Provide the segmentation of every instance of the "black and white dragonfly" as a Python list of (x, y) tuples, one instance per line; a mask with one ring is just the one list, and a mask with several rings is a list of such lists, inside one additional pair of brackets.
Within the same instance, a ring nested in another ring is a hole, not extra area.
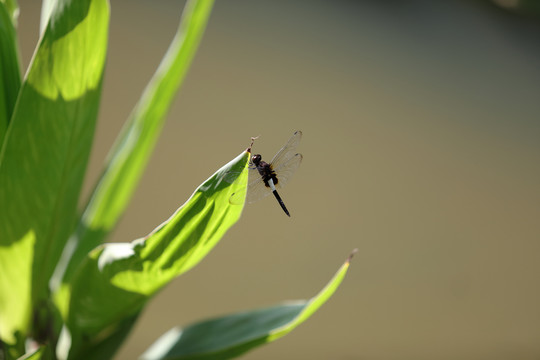
[[(254, 154), (251, 158), (249, 167), (248, 186), (246, 197), (246, 202), (251, 203), (255, 202), (271, 194), (273, 194), (283, 210), (290, 218), (290, 214), (278, 192), (291, 178), (300, 165), (303, 157), (303, 156), (295, 151), (301, 139), (302, 135), (302, 131), (296, 131), (283, 148), (280, 149), (273, 158), (270, 163), (263, 161), (261, 154)], [(234, 198), (236, 194), (231, 195)]]

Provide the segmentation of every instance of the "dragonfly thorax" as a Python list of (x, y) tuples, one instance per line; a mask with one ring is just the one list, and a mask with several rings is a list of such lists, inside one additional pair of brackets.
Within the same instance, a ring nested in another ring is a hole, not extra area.
[(278, 182), (275, 171), (273, 170), (271, 165), (262, 160), (261, 154), (257, 154), (252, 157), (252, 162), (256, 167), (266, 187), (270, 187), (269, 185), (269, 181), (271, 178), (275, 186)]

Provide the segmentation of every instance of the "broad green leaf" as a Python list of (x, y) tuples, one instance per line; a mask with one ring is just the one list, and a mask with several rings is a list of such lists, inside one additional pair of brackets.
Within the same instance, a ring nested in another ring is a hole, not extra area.
[(105, 169), (95, 189), (80, 221), (75, 235), (70, 242), (67, 252), (63, 258), (70, 264), (66, 271), (66, 281), (68, 281), (74, 266), (80, 262), (90, 250), (102, 243), (105, 237), (112, 229), (125, 209), (145, 168), (162, 128), (169, 108), (180, 85), (182, 84), (193, 57), (197, 49), (213, 5), (213, 0), (190, 0), (186, 5), (177, 33), (159, 67), (145, 90), (109, 154)]
[[(12, 279), (10, 271), (0, 271), (0, 337), (10, 345), (14, 345), (15, 335), (24, 336), (28, 331), (31, 304), (42, 303), (47, 296), (48, 282), (69, 235), (73, 230), (76, 219), (76, 206), (91, 146), (99, 103), (106, 50), (109, 9), (107, 0), (65, 0), (58, 3), (52, 11), (49, 24), (40, 40), (38, 47), (20, 91), (0, 156), (0, 263), (3, 269), (22, 269), (21, 274)], [(31, 268), (31, 278), (26, 272)]]
[[(63, 286), (56, 299), (57, 305), (64, 318), (70, 332), (71, 344), (69, 358), (76, 359), (87, 353), (94, 342), (104, 338), (116, 331), (121, 320), (137, 313), (151, 296), (175, 277), (195, 266), (217, 243), (229, 228), (239, 219), (243, 205), (232, 205), (229, 200), (232, 194), (247, 189), (247, 165), (249, 158), (249, 152), (245, 151), (218, 171), (201, 185), (197, 189), (186, 203), (181, 207), (167, 220), (146, 237), (130, 243), (115, 243), (105, 244), (92, 251), (77, 269), (72, 279), (70, 290)], [(231, 179), (231, 174), (235, 174), (236, 179)]]
[(16, 33), (12, 19), (12, 10), (7, 7), (11, 5), (16, 7), (16, 2), (5, 3), (0, 1), (0, 149), (1, 149), (4, 137), (11, 118), (21, 83), (21, 78), (17, 42)]
[(326, 286), (314, 297), (306, 301), (299, 301), (262, 309), (238, 313), (193, 324), (184, 329), (174, 328), (167, 332), (160, 338), (142, 355), (141, 359), (148, 360), (175, 360), (230, 359), (248, 351), (253, 348), (273, 341), (287, 334), (313, 314), (336, 290), (342, 281), (349, 267), (351, 255)]

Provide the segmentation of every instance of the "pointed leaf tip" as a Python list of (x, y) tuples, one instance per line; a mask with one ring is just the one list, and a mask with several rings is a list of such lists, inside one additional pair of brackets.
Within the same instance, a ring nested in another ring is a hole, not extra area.
[(350, 262), (354, 256), (358, 251), (358, 248), (354, 248), (348, 257), (346, 261), (347, 263), (351, 263)]
[(335, 292), (346, 274), (350, 257), (357, 251), (353, 251), (347, 260), (321, 291), (309, 300), (285, 303), (271, 307), (236, 313), (202, 321), (183, 328), (173, 328), (159, 339), (141, 356), (140, 360), (201, 360), (220, 359), (224, 360), (234, 358), (254, 348), (274, 341), (286, 335), (316, 312)]

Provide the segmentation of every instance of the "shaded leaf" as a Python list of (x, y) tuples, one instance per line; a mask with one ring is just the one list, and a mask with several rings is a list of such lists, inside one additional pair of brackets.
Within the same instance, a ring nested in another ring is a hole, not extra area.
[[(122, 345), (123, 342), (128, 335), (135, 324), (141, 312), (138, 312), (133, 315), (123, 319), (113, 326), (108, 329), (109, 331), (100, 336), (87, 339), (84, 345), (84, 360), (103, 360), (112, 359), (115, 354)], [(71, 345), (71, 342), (69, 332), (66, 327), (61, 334), (59, 343), (57, 353), (61, 359), (68, 359)], [(67, 341), (63, 341), (62, 336), (68, 336)]]
[(327, 285), (314, 297), (306, 301), (300, 301), (252, 311), (238, 313), (197, 323), (189, 326), (184, 329), (174, 327), (160, 338), (142, 355), (141, 360), (175, 360), (230, 359), (248, 351), (253, 348), (273, 341), (287, 334), (313, 314), (335, 291), (342, 281), (348, 269), (351, 257), (350, 256)]
[(64, 256), (70, 261), (66, 271), (66, 281), (68, 281), (73, 269), (86, 255), (90, 250), (102, 243), (105, 237), (113, 228), (124, 211), (145, 168), (163, 126), (169, 108), (179, 87), (182, 84), (193, 57), (197, 49), (213, 5), (211, 0), (192, 0), (187, 3), (176, 35), (156, 72), (146, 88), (110, 152), (104, 171), (83, 214), (69, 248), (73, 249)]
[[(0, 1), (0, 149), (1, 149), (4, 137), (8, 127), (19, 91), (21, 83), (20, 65), (15, 27), (12, 21), (12, 13), (16, 11), (16, 3), (12, 2), (5, 3)], [(15, 6), (15, 10), (9, 8), (10, 5)]]
[[(71, 342), (69, 358), (76, 359), (87, 352), (96, 339), (102, 339), (115, 332), (121, 320), (137, 313), (152, 295), (175, 277), (195, 266), (217, 243), (228, 229), (239, 219), (243, 205), (230, 205), (229, 198), (233, 193), (247, 187), (247, 171), (238, 171), (246, 168), (249, 158), (247, 150), (219, 170), (201, 185), (197, 189), (186, 203), (181, 207), (167, 220), (146, 237), (130, 243), (118, 243), (104, 244), (91, 252), (77, 270), (68, 289), (64, 286), (58, 294), (57, 304), (64, 317), (70, 332)], [(232, 184), (224, 179), (230, 171), (240, 174)]]
[(0, 2), (5, 8), (6, 9), (10, 19), (13, 27), (16, 28), (17, 26), (18, 17), (19, 13), (19, 8), (18, 4), (16, 0), (0, 0)]
[(50, 347), (45, 345), (43, 345), (34, 351), (26, 354), (16, 360), (51, 360), (55, 359), (55, 358)]
[[(75, 224), (77, 202), (91, 146), (99, 103), (106, 49), (109, 12), (108, 3), (104, 0), (66, 0), (54, 8), (47, 28), (41, 39), (15, 106), (0, 158), (0, 289), (0, 336), (4, 342), (13, 345), (28, 332), (31, 304), (43, 303), (47, 296), (49, 279), (60, 256), (63, 247)], [(21, 269), (21, 273), (13, 278), (13, 269)]]

